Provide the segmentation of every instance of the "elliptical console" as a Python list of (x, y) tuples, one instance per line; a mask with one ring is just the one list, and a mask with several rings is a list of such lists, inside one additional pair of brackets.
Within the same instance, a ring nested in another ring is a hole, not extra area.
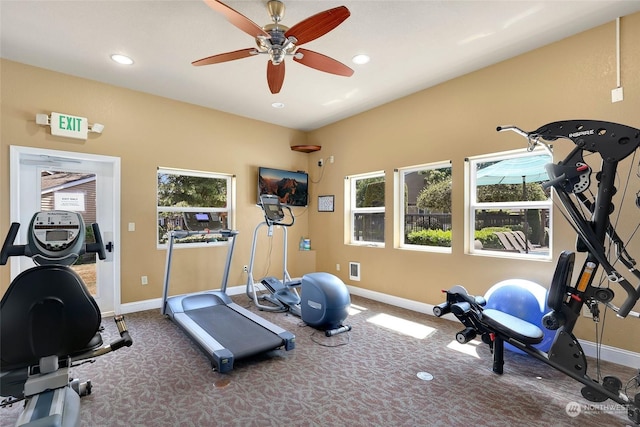
[(28, 245), (25, 252), (25, 256), (31, 256), (34, 262), (40, 265), (55, 264), (70, 265), (74, 263), (84, 251), (85, 231), (83, 219), (80, 215), (74, 212), (60, 211), (46, 211), (36, 213), (31, 220), (28, 233)]

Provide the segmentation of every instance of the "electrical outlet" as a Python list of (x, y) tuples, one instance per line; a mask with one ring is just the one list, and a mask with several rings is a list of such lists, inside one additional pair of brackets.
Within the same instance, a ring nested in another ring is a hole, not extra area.
[(244, 265), (243, 268), (243, 272), (246, 272), (244, 273), (248, 272), (248, 265)]
[(324, 163), (322, 158), (318, 160), (318, 166), (321, 167), (322, 167)]
[(583, 316), (589, 318), (593, 318), (593, 316), (588, 306), (584, 305), (583, 308), (582, 312)]
[(340, 271), (340, 265), (338, 262), (336, 265), (336, 271)]
[(148, 277), (146, 276), (141, 276), (141, 284), (143, 285), (147, 285), (148, 283)]
[(328, 159), (330, 164), (334, 163), (334, 156), (330, 156)]

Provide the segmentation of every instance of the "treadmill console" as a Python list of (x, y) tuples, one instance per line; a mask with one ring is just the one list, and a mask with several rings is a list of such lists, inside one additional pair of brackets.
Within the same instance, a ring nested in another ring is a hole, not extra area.
[(28, 242), (26, 250), (37, 264), (58, 264), (69, 265), (74, 263), (80, 255), (84, 253), (85, 235), (85, 225), (81, 215), (75, 212), (54, 210), (38, 212), (32, 218), (28, 232)]
[(185, 228), (189, 231), (219, 230), (223, 228), (222, 219), (221, 221), (220, 215), (210, 212), (184, 212), (183, 216)]

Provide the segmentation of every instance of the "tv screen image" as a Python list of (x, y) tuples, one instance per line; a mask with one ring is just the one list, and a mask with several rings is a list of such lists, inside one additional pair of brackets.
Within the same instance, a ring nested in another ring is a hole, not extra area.
[(276, 195), (282, 204), (289, 206), (308, 206), (308, 176), (307, 172), (297, 171), (298, 172), (263, 167), (259, 167), (258, 174), (258, 204), (260, 195), (267, 194)]

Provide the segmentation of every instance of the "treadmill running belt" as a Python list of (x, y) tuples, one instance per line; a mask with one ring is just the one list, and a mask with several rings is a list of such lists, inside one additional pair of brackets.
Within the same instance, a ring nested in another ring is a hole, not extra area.
[(226, 305), (218, 305), (185, 311), (185, 313), (214, 339), (230, 351), (236, 359), (242, 358), (273, 349), (285, 345), (281, 337), (242, 315)]

